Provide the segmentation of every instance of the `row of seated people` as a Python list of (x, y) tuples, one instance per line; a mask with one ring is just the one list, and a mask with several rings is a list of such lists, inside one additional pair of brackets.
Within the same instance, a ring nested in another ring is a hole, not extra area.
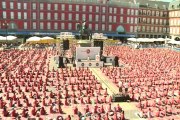
[[(122, 68), (112, 67), (114, 68), (101, 68), (102, 73), (108, 77), (109, 79), (117, 85), (117, 87), (122, 87), (123, 89), (128, 88), (128, 93), (132, 99), (138, 102), (137, 106), (143, 111), (147, 111), (151, 113), (155, 112), (156, 108), (162, 113), (161, 116), (165, 115), (170, 112), (172, 117), (173, 116), (180, 113), (180, 105), (179, 107), (180, 102), (180, 76), (179, 72), (180, 68), (180, 63), (177, 61), (180, 61), (180, 52), (173, 51), (166, 49), (146, 49), (140, 50), (134, 49), (124, 46), (111, 47), (109, 46), (104, 49), (110, 53), (110, 54), (118, 56), (121, 61), (125, 63)], [(159, 117), (154, 115), (144, 115), (147, 117)], [(165, 106), (169, 109), (166, 109), (159, 109), (157, 108), (161, 108)], [(163, 110), (166, 112), (163, 115)]]
[[(94, 105), (101, 106), (106, 106), (111, 105), (112, 101), (112, 97), (108, 93), (107, 89), (102, 88), (101, 84), (97, 80), (92, 74), (92, 72), (87, 68), (60, 68), (57, 70), (49, 70), (50, 64), (48, 60), (56, 51), (41, 50), (33, 50), (25, 51), (27, 50), (19, 51), (17, 50), (19, 58), (13, 60), (18, 62), (12, 66), (12, 69), (10, 69), (0, 68), (3, 72), (0, 78), (0, 96), (4, 96), (0, 98), (0, 112), (2, 112), (2, 118), (16, 118), (21, 117), (24, 119), (30, 117), (46, 118), (49, 117), (50, 119), (59, 117), (59, 114), (62, 118), (66, 118), (69, 120), (75, 118), (81, 118), (74, 113), (74, 118), (68, 110), (73, 111), (73, 106), (79, 106), (79, 112), (84, 113), (80, 110), (85, 107), (82, 105), (88, 105), (90, 108), (90, 116), (87, 116), (90, 118), (94, 116), (100, 117), (106, 114), (106, 120), (107, 120), (113, 117), (112, 114), (115, 114), (115, 120), (124, 118), (124, 114), (121, 109), (121, 111), (119, 111), (104, 109), (102, 114), (100, 108), (93, 107)], [(6, 52), (4, 52), (3, 56), (6, 56)], [(108, 112), (111, 111), (111, 113)]]
[[(91, 119), (102, 120), (102, 118), (105, 120), (111, 120), (109, 119), (118, 120), (123, 120), (125, 119), (124, 112), (120, 106), (118, 105), (120, 104), (114, 105), (109, 104), (105, 105), (99, 105), (95, 104), (94, 106), (87, 105), (83, 108), (75, 106), (76, 107), (72, 107), (73, 116), (72, 118), (76, 118), (81, 119), (84, 117)], [(29, 109), (28, 107), (24, 107), (24, 108), (20, 110), (15, 110), (17, 109), (13, 108), (10, 110), (7, 109), (9, 108), (4, 107), (2, 111), (2, 112), (5, 117), (9, 117), (9, 116), (17, 118), (16, 117), (18, 116), (24, 118), (28, 118), (26, 117), (33, 116), (43, 118), (42, 116), (44, 116), (48, 115), (48, 112), (51, 115), (57, 115), (57, 119), (60, 115), (64, 114), (64, 112), (61, 107), (61, 105), (55, 104), (54, 104), (47, 109), (47, 107), (43, 106), (44, 107), (39, 107), (33, 106), (33, 107)], [(71, 118), (70, 115), (68, 115), (67, 118), (68, 120)], [(62, 116), (61, 118), (63, 118)], [(19, 116), (20, 115), (22, 116)]]

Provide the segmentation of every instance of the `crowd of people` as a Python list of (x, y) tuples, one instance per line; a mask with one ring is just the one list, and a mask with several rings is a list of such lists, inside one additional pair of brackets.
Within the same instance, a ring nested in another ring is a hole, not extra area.
[(136, 49), (132, 49), (126, 46), (117, 46), (111, 47), (109, 46), (104, 49), (105, 54), (113, 55), (119, 57), (119, 64), (123, 65), (123, 67), (101, 68), (102, 72), (112, 81), (120, 88), (120, 92), (124, 90), (124, 89), (128, 89), (128, 93), (133, 101), (137, 101), (137, 106), (141, 111), (139, 114), (140, 117), (148, 118), (159, 117), (165, 117), (170, 116), (176, 119), (176, 115), (180, 114), (180, 64), (180, 53), (176, 51), (173, 51), (169, 49), (161, 48), (156, 48)]
[(57, 54), (57, 51), (52, 49), (35, 49), (23, 50), (14, 49), (10, 50), (0, 51), (0, 57), (1, 55), (0, 64), (0, 113), (1, 111), (0, 117), (3, 119), (25, 119), (29, 118), (44, 119), (61, 119), (72, 120), (70, 119), (103, 120), (101, 119), (107, 120), (111, 119), (116, 120), (125, 120), (124, 113), (121, 107), (117, 104), (112, 103), (112, 96), (109, 95), (107, 89), (102, 87), (102, 86), (88, 68), (60, 68), (56, 70), (54, 69), (50, 70), (50, 63), (49, 59)]

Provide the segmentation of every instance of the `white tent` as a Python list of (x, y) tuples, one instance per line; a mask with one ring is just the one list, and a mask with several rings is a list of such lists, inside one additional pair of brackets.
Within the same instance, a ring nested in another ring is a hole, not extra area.
[(6, 37), (0, 36), (0, 40), (6, 40)]
[(134, 38), (129, 38), (126, 40), (131, 41), (136, 41), (138, 39)]
[(43, 37), (42, 36), (41, 40), (54, 40), (54, 38), (47, 36)]
[[(7, 40), (14, 40), (18, 37), (15, 36), (7, 36)], [(6, 37), (5, 36), (5, 38), (6, 38)]]
[(180, 41), (170, 40), (172, 41), (167, 42), (170, 44), (180, 45)]
[(29, 38), (25, 41), (30, 42), (37, 42), (41, 40), (41, 38), (36, 36), (34, 36)]
[(154, 41), (158, 41), (161, 42), (162, 40), (162, 42), (166, 40), (163, 38), (156, 38), (158, 39), (154, 39)]
[(135, 41), (138, 42), (155, 42), (151, 39), (147, 38), (139, 38)]

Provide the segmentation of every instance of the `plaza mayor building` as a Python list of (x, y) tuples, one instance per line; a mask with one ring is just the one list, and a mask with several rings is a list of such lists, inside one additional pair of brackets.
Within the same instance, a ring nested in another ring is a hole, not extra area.
[(172, 31), (169, 25), (169, 2), (154, 1), (134, 0), (15, 0), (2, 0), (0, 3), (0, 33), (4, 35), (6, 31), (8, 34), (19, 35), (56, 35), (62, 32), (72, 32), (76, 35), (78, 33), (77, 24), (81, 23), (85, 19), (88, 27), (93, 33), (97, 32), (106, 34), (109, 37), (147, 37), (151, 38), (155, 37), (169, 37), (170, 30)]

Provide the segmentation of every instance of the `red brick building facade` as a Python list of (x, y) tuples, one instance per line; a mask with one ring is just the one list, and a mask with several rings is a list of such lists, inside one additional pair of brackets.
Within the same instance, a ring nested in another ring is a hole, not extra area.
[[(54, 33), (62, 31), (68, 31), (77, 32), (76, 25), (84, 19), (86, 19), (89, 27), (93, 32), (116, 33), (118, 26), (123, 27), (125, 31), (119, 31), (128, 34), (134, 34), (137, 28), (137, 23), (138, 9), (137, 5), (131, 3), (115, 2), (102, 2), (98, 0), (86, 0), (86, 3), (82, 0), (78, 0), (73, 2), (73, 0), (50, 0), (52, 1), (44, 0), (20, 0), (16, 1), (8, 0), (2, 0), (0, 3), (0, 16), (3, 16), (0, 20), (1, 24), (5, 22), (9, 23), (8, 30), (10, 34), (10, 31), (29, 33), (27, 32), (47, 32)], [(5, 27), (0, 25), (2, 31)]]
[[(84, 19), (86, 19), (88, 27), (94, 32), (103, 32), (109, 36), (113, 36), (136, 37), (157, 37), (163, 34), (162, 38), (166, 35), (169, 29), (167, 28), (168, 22), (168, 11), (165, 9), (160, 9), (149, 7), (144, 7), (139, 3), (135, 3), (131, 1), (119, 1), (111, 0), (113, 1), (101, 0), (16, 0), (18, 1), (10, 0), (2, 0), (0, 3), (0, 17), (1, 15), (0, 24), (0, 33), (4, 34), (5, 30), (8, 29), (8, 34), (24, 34), (47, 35), (45, 34), (52, 35), (58, 34), (62, 31), (70, 31), (74, 33), (78, 33), (76, 26), (79, 23)], [(158, 16), (157, 11), (160, 13), (158, 14), (163, 16)], [(116, 33), (121, 33), (120, 35)], [(8, 28), (6, 25), (7, 22)], [(154, 18), (154, 22), (152, 21)], [(153, 15), (156, 14), (156, 16)], [(156, 34), (153, 33), (156, 32)]]

